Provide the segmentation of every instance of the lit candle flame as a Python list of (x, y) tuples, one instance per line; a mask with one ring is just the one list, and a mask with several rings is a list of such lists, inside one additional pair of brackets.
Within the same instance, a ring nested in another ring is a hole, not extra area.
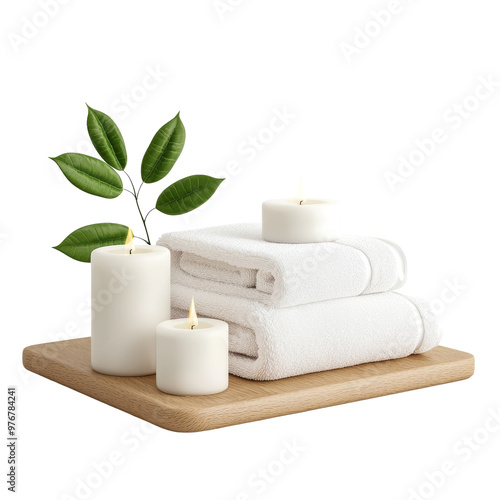
[(301, 205), (306, 201), (304, 196), (303, 189), (303, 182), (302, 178), (300, 178), (297, 192), (297, 201), (299, 205)]
[(133, 238), (134, 236), (131, 230), (132, 229), (129, 229), (125, 243), (125, 245), (127, 253), (131, 254), (135, 253), (135, 245), (133, 241)]
[(195, 307), (194, 301), (194, 297), (193, 296), (191, 303), (188, 316), (187, 323), (188, 329), (193, 329), (199, 324), (198, 320)]

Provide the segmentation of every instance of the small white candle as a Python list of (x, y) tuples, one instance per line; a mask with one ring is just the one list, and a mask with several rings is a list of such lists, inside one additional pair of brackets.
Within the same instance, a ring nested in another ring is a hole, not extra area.
[(264, 201), (262, 207), (262, 235), (264, 240), (280, 243), (308, 243), (330, 241), (334, 241), (340, 237), (340, 211), (338, 203), (332, 200), (318, 199), (305, 200), (299, 197), (295, 199), (280, 199)]
[(157, 326), (157, 339), (156, 348), (157, 362), (156, 383), (159, 390), (169, 394), (190, 396), (215, 394), (226, 390), (228, 386), (228, 324), (220, 320), (205, 318), (197, 318), (194, 309), (194, 303), (192, 303), (189, 318), (164, 321)]
[(91, 342), (91, 361), (93, 369), (104, 374), (120, 376), (138, 376), (154, 374), (156, 369), (155, 345), (157, 324), (170, 318), (170, 252), (166, 248), (158, 246), (115, 245), (96, 249), (91, 253), (91, 272), (92, 276), (91, 295), (92, 307)]

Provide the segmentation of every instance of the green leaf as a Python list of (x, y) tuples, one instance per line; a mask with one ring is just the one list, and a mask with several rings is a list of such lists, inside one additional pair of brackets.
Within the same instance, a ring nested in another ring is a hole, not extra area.
[(94, 109), (87, 105), (88, 109), (87, 127), (90, 138), (97, 151), (104, 161), (113, 167), (118, 170), (124, 170), (127, 163), (127, 154), (123, 138), (119, 129), (115, 123), (109, 116), (102, 112)]
[(76, 260), (83, 262), (90, 262), (91, 254), (94, 249), (105, 246), (124, 244), (128, 244), (132, 241), (133, 235), (132, 230), (126, 226), (113, 223), (99, 223), (82, 227), (76, 230), (69, 235), (58, 245), (53, 248)]
[(156, 208), (161, 212), (170, 215), (180, 215), (191, 211), (197, 208), (207, 201), (214, 193), (220, 184), (225, 179), (218, 179), (204, 175), (194, 175), (182, 179), (174, 183), (165, 189), (160, 195), (156, 204)]
[(101, 160), (85, 155), (77, 153), (66, 153), (54, 158), (50, 158), (59, 166), (63, 173), (70, 182), (81, 190), (90, 194), (106, 198), (114, 198), (120, 195), (123, 190), (123, 184), (121, 179), (117, 172)]
[(185, 139), (185, 129), (178, 113), (173, 119), (159, 129), (150, 144), (143, 158), (141, 168), (141, 174), (143, 182), (148, 183), (154, 183), (164, 178), (170, 171), (183, 150)]

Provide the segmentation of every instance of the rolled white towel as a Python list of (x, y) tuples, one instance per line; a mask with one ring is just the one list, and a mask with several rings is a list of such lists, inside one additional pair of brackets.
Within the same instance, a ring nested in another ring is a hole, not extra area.
[(174, 318), (186, 317), (188, 306), (193, 295), (199, 315), (223, 320), (229, 322), (229, 369), (232, 374), (253, 380), (273, 380), (307, 373), (327, 370), (376, 361), (399, 358), (427, 351), (438, 345), (441, 338), (441, 331), (429, 307), (423, 300), (407, 297), (395, 292), (380, 293), (326, 301), (279, 309), (238, 297), (231, 297), (172, 284), (172, 314)]
[(205, 258), (188, 252), (182, 252), (180, 256), (179, 267), (185, 272), (191, 275), (208, 280), (217, 281), (223, 276), (225, 283), (248, 288), (255, 288), (257, 281), (257, 270), (233, 266), (223, 262), (211, 260)]
[(401, 287), (406, 278), (406, 262), (404, 254), (397, 245), (389, 241), (368, 237), (345, 236), (335, 242), (296, 244), (281, 244), (264, 241), (261, 236), (261, 226), (257, 224), (238, 224), (164, 234), (157, 243), (169, 248), (172, 253), (172, 263), (171, 278), (173, 282), (208, 291), (245, 298), (280, 307), (284, 307), (332, 299), (393, 290)]

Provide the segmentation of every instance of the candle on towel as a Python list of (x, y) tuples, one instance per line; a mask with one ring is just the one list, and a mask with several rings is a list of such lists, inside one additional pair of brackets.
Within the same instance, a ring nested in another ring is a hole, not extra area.
[(262, 205), (262, 236), (264, 240), (280, 243), (308, 243), (330, 241), (334, 241), (340, 237), (340, 211), (338, 203), (332, 200), (318, 199), (305, 200), (300, 187), (296, 199), (278, 199), (264, 201)]
[(177, 395), (207, 395), (219, 393), (227, 389), (228, 385), (228, 323), (219, 320), (206, 318), (197, 318), (194, 305), (194, 300), (192, 300), (188, 318), (165, 321), (159, 324), (157, 328), (157, 342), (156, 347), (157, 363), (156, 382), (158, 389), (166, 393)]
[(168, 249), (158, 246), (117, 245), (98, 248), (91, 253), (92, 292), (91, 361), (93, 369), (104, 374), (120, 376), (139, 376), (155, 374), (155, 337), (157, 324), (170, 318), (170, 253)]

